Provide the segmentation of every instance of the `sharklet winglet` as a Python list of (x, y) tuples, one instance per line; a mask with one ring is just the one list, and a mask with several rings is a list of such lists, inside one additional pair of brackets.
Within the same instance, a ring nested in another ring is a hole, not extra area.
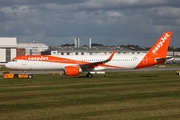
[(113, 52), (107, 60), (110, 61), (111, 61), (116, 51), (113, 51)]

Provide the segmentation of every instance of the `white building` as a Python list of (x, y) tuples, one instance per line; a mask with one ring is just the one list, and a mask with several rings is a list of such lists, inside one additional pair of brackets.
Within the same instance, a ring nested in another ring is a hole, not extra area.
[(13, 58), (16, 57), (16, 52), (17, 38), (13, 37), (12, 38), (10, 37), (0, 37), (0, 63), (5, 63), (9, 61)]
[(49, 47), (47, 45), (40, 43), (32, 42), (34, 43), (17, 43), (17, 38), (13, 37), (12, 38), (10, 37), (0, 37), (0, 64), (6, 63), (13, 59), (15, 57), (19, 55), (40, 55), (42, 51), (44, 51), (48, 49)]
[(49, 47), (46, 45), (41, 43), (33, 42), (31, 43), (17, 43), (17, 49), (23, 48), (24, 50), (25, 48), (25, 55), (40, 55), (42, 51), (44, 51), (48, 49)]

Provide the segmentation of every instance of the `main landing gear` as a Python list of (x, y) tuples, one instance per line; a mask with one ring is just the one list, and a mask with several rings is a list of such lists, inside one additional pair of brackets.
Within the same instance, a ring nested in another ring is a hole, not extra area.
[(94, 76), (89, 72), (86, 74), (86, 77), (91, 78)]

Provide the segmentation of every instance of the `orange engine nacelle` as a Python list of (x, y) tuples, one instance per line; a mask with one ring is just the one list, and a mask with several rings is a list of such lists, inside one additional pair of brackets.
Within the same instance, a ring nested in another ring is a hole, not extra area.
[(81, 68), (80, 68), (77, 66), (66, 66), (64, 72), (66, 76), (78, 76), (80, 72), (82, 72)]

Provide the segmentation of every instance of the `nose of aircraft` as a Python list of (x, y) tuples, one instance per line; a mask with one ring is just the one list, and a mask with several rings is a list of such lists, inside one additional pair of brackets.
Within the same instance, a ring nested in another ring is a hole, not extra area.
[(11, 66), (9, 62), (5, 64), (6, 69), (7, 68), (11, 68)]

